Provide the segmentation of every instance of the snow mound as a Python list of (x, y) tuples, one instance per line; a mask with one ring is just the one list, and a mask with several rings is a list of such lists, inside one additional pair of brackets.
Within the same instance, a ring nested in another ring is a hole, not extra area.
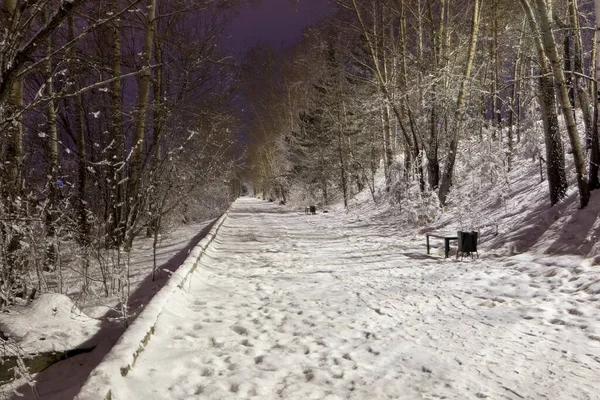
[[(9, 313), (0, 315), (0, 330), (6, 337), (14, 339), (19, 342), (22, 348), (29, 353), (34, 353), (56, 351), (64, 351), (80, 347), (85, 343), (85, 347), (93, 346), (90, 341), (100, 329), (100, 322), (90, 318), (81, 312), (66, 295), (51, 293), (46, 293), (41, 295), (28, 306), (13, 310)], [(70, 327), (66, 331), (65, 326)]]

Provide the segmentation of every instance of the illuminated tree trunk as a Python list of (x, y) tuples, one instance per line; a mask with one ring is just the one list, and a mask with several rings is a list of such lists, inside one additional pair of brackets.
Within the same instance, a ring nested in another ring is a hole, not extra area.
[(458, 133), (462, 127), (462, 114), (465, 100), (467, 83), (470, 77), (473, 64), (478, 36), (479, 24), (480, 0), (474, 0), (472, 21), (470, 41), (468, 56), (457, 99), (453, 125), (450, 132), (451, 138), (448, 150), (444, 171), (439, 190), (439, 199), (441, 204), (445, 205), (452, 181), (458, 145)]
[[(599, 138), (600, 130), (598, 125), (599, 115), (598, 117), (599, 112), (598, 108), (599, 104), (598, 97), (598, 87), (597, 83), (600, 78), (600, 51), (599, 53), (596, 48), (594, 61), (595, 65), (595, 82), (592, 83), (593, 91), (592, 99), (594, 106), (594, 119), (591, 131), (591, 138), (590, 142), (591, 148), (591, 153), (589, 169), (590, 185), (590, 189), (600, 189), (600, 184), (599, 172), (600, 166), (600, 142)], [(600, 0), (595, 0), (596, 29), (594, 41), (596, 45), (600, 39)]]
[[(561, 61), (553, 35), (551, 22), (552, 0), (535, 0), (536, 7), (540, 20), (541, 35), (545, 53), (551, 63), (553, 75), (558, 89), (558, 95), (565, 120), (573, 154), (580, 199), (580, 207), (583, 208), (588, 204), (590, 197), (590, 190), (585, 168), (585, 159), (580, 141), (575, 119), (572, 111), (567, 82)], [(521, 0), (527, 2), (530, 0)]]
[(446, 0), (443, 0), (440, 5), (441, 10), (438, 25), (436, 30), (434, 23), (433, 4), (433, 0), (427, 2), (429, 17), (431, 21), (431, 43), (433, 55), (433, 62), (434, 78), (430, 101), (431, 105), (429, 135), (426, 154), (428, 159), (428, 173), (429, 183), (431, 190), (437, 190), (439, 186), (440, 176), (439, 158), (438, 157), (439, 149), (438, 126), (441, 106), (438, 100), (442, 77), (439, 75), (442, 68), (441, 63), (443, 59), (442, 54), (442, 45), (445, 41), (446, 32), (445, 25), (445, 14)]
[(500, 64), (499, 57), (498, 34), (497, 1), (493, 0), (492, 3), (492, 20), (491, 35), (492, 39), (490, 43), (490, 57), (493, 61), (492, 72), (491, 98), (492, 115), (493, 137), (502, 140), (502, 120), (500, 90)]
[(544, 52), (544, 47), (534, 13), (528, 0), (521, 0), (521, 4), (525, 12), (532, 33), (539, 66), (540, 65), (538, 98), (542, 114), (542, 118), (544, 126), (546, 155), (546, 163), (551, 205), (555, 204), (565, 197), (568, 186), (565, 170), (565, 163), (564, 150), (559, 128), (554, 83), (551, 73), (551, 69)]
[(523, 39), (524, 34), (525, 22), (525, 18), (521, 26), (521, 35), (520, 35), (514, 62), (513, 67), (513, 82), (511, 88), (509, 116), (507, 138), (507, 146), (508, 150), (507, 159), (508, 171), (510, 171), (512, 167), (512, 161), (514, 144), (515, 118), (520, 112), (520, 106), (517, 101), (520, 77)]

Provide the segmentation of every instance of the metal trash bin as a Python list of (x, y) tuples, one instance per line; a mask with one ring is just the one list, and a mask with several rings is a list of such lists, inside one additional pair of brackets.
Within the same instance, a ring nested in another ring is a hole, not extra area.
[(474, 252), (479, 258), (477, 248), (478, 236), (478, 232), (474, 231), (468, 232), (457, 231), (458, 242), (457, 255), (457, 259), (460, 253), (461, 259), (465, 254), (473, 256)]

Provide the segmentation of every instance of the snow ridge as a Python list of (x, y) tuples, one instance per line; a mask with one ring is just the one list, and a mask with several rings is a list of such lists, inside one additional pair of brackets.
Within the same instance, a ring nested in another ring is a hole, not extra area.
[(222, 225), (229, 214), (228, 209), (218, 220), (209, 232), (190, 253), (186, 260), (171, 277), (165, 286), (161, 289), (127, 330), (99, 365), (95, 368), (75, 399), (80, 400), (111, 399), (111, 389), (119, 385), (116, 380), (127, 375), (134, 366), (137, 358), (150, 341), (155, 329), (155, 325), (173, 293), (185, 289), (188, 278), (193, 272)]

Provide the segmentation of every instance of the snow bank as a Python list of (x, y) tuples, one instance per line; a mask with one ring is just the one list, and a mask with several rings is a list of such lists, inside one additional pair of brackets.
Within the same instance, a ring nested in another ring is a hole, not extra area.
[(86, 400), (111, 399), (111, 388), (118, 385), (121, 378), (126, 376), (133, 367), (139, 354), (143, 351), (151, 339), (154, 332), (156, 322), (174, 292), (182, 290), (188, 279), (189, 275), (193, 272), (202, 256), (229, 214), (229, 210), (222, 215), (209, 232), (190, 253), (186, 260), (171, 277), (165, 286), (161, 289), (127, 330), (99, 365), (95, 368), (77, 396), (75, 400)]
[[(6, 314), (0, 314), (0, 331), (7, 337), (15, 339), (26, 353), (35, 354), (46, 352), (60, 352), (74, 349), (81, 346), (100, 330), (99, 321), (90, 318), (81, 312), (66, 295), (46, 292), (33, 301), (29, 306), (14, 310)], [(87, 348), (94, 344), (87, 342)], [(63, 328), (69, 326), (68, 331)]]

